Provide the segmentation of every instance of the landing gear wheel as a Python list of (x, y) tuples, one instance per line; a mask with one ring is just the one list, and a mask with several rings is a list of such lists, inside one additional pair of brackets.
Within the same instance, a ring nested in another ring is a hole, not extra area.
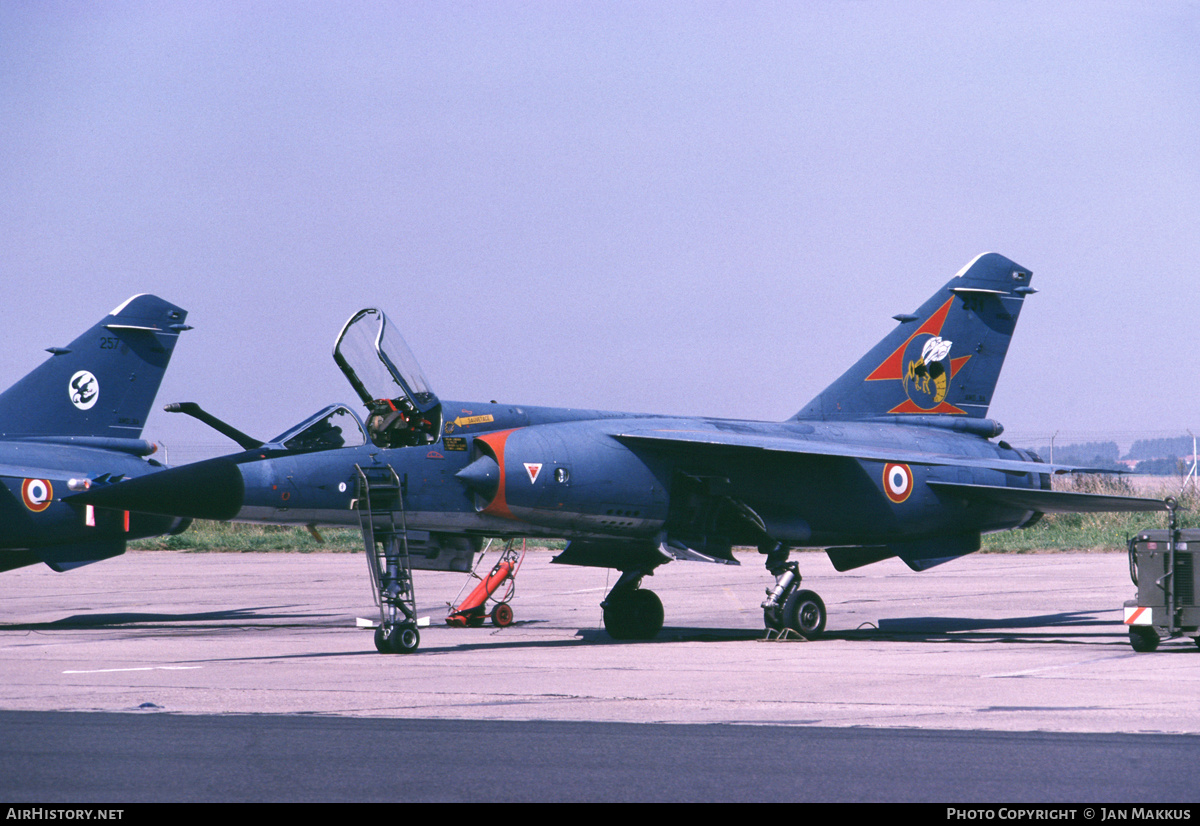
[(503, 628), (509, 626), (513, 621), (513, 611), (510, 605), (506, 603), (499, 603), (494, 608), (491, 614), (492, 623), (497, 627)]
[(376, 628), (374, 635), (374, 643), (378, 652), (385, 654), (392, 653), (388, 642), (385, 628), (382, 626)]
[(404, 623), (394, 627), (387, 635), (389, 649), (392, 653), (405, 654), (415, 652), (420, 645), (420, 635), (416, 625), (412, 623)]
[(1129, 639), (1131, 647), (1138, 652), (1151, 652), (1155, 650), (1159, 643), (1159, 638), (1157, 633), (1152, 627), (1132, 626), (1129, 629)]
[(800, 590), (789, 596), (784, 607), (783, 616), (786, 626), (809, 640), (818, 638), (823, 632), (826, 624), (826, 608), (822, 600), (814, 591)]
[(610, 596), (604, 611), (604, 623), (606, 631), (615, 639), (622, 640), (629, 639), (648, 640), (656, 636), (663, 626), (664, 613), (661, 601), (653, 591), (642, 589), (637, 589), (623, 594)]
[(633, 631), (635, 639), (651, 639), (657, 635), (664, 625), (664, 609), (661, 601), (653, 591), (639, 589), (633, 593)]
[(783, 630), (786, 625), (782, 617), (780, 607), (764, 608), (764, 625), (767, 630), (778, 632)]

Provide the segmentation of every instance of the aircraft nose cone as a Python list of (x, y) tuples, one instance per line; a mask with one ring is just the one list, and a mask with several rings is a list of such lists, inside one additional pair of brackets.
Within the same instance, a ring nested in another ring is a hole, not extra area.
[(454, 475), (459, 479), (470, 489), (486, 499), (492, 498), (498, 489), (500, 477), (500, 469), (496, 461), (488, 455), (482, 455)]
[(68, 498), (75, 501), (100, 507), (171, 516), (219, 520), (232, 519), (242, 507), (245, 491), (245, 484), (238, 464), (226, 458), (218, 458), (157, 472), (112, 485), (94, 487), (90, 491)]

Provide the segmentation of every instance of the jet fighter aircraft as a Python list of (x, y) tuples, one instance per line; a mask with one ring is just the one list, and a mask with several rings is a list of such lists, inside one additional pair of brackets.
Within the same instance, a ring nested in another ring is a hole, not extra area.
[(136, 477), (163, 466), (147, 458), (157, 447), (139, 437), (180, 333), (186, 329), (186, 311), (152, 295), (137, 295), (128, 300), (66, 347), (49, 347), (52, 357), (0, 395), (0, 572), (42, 562), (58, 572), (124, 553), (126, 540), (184, 530), (190, 521), (172, 516), (133, 514), (62, 502), (63, 497), (91, 486)]
[(337, 339), (333, 355), (366, 408), (365, 424), (346, 406), (331, 406), (274, 439), (260, 443), (189, 405), (176, 406), (212, 422), (244, 447), (244, 452), (94, 489), (75, 498), (100, 506), (189, 517), (311, 525), (360, 524), (382, 609), (376, 644), (381, 652), (410, 652), (419, 645), (410, 570), (431, 567), (467, 569), (484, 536), (566, 537), (570, 541), (555, 563), (614, 568), (622, 574), (603, 602), (605, 627), (614, 638), (652, 638), (663, 626), (662, 602), (640, 583), (659, 566), (678, 558), (735, 564), (734, 546), (757, 546), (775, 582), (763, 604), (765, 626), (819, 637), (826, 624), (826, 609), (819, 595), (801, 588), (798, 566), (788, 559), (791, 548), (824, 547), (840, 572), (895, 556), (917, 571), (978, 550), (981, 533), (1031, 525), (1047, 512), (1163, 509), (1160, 501), (1051, 491), (1050, 473), (1070, 471), (997, 439), (1003, 427), (986, 415), (1020, 310), (1033, 290), (1030, 270), (991, 252), (971, 261), (913, 313), (897, 315), (897, 326), (832, 385), (785, 422), (736, 421), (439, 400), (408, 349), (381, 311), (365, 309), (351, 318)]

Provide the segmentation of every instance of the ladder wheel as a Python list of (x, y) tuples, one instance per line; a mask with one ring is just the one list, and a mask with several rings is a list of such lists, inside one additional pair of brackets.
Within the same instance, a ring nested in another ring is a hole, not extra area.
[(378, 652), (385, 654), (392, 653), (384, 627), (381, 626), (375, 629), (374, 638), (374, 643)]
[(420, 645), (420, 636), (418, 628), (412, 623), (404, 623), (394, 627), (387, 636), (391, 652), (399, 654), (406, 654), (415, 652)]

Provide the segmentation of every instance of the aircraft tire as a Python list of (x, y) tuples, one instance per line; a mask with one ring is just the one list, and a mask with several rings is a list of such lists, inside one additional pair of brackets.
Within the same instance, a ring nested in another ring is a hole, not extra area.
[(768, 608), (764, 609), (764, 625), (767, 630), (776, 631), (782, 631), (786, 625), (781, 616), (781, 610), (778, 606), (774, 608)]
[(1141, 626), (1131, 626), (1129, 629), (1129, 638), (1131, 647), (1138, 652), (1151, 652), (1155, 650), (1159, 643), (1159, 638), (1157, 633), (1153, 628)]
[(494, 608), (491, 615), (491, 618), (494, 625), (501, 628), (509, 626), (513, 621), (513, 611), (510, 605), (506, 603), (499, 603)]
[(637, 589), (619, 596), (611, 597), (604, 611), (604, 622), (606, 631), (615, 639), (649, 640), (656, 636), (663, 626), (664, 613), (661, 601), (653, 591), (642, 589)]
[(785, 604), (783, 615), (787, 627), (809, 640), (819, 638), (825, 629), (827, 616), (825, 604), (815, 592), (807, 590), (799, 590), (790, 595)]
[(388, 636), (389, 647), (392, 653), (403, 654), (413, 653), (418, 649), (420, 642), (420, 636), (418, 628), (412, 623), (404, 623), (394, 627)]
[(629, 633), (627, 629), (628, 622), (619, 600), (609, 599), (603, 613), (603, 621), (606, 632), (615, 640), (624, 640), (629, 638)]
[(392, 652), (388, 641), (386, 632), (383, 625), (375, 629), (374, 638), (374, 643), (376, 648), (379, 653), (387, 654)]

